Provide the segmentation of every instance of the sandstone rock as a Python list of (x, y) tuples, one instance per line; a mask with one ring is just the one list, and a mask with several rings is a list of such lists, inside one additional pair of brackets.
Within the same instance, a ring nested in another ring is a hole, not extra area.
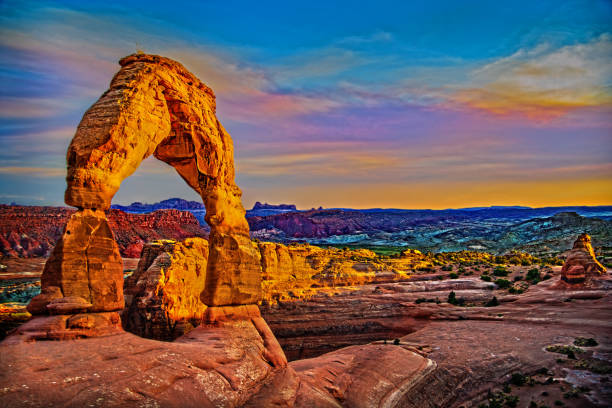
[[(79, 211), (72, 215), (67, 224), (63, 235), (46, 264), (41, 279), (41, 285), (43, 290), (48, 287), (59, 287), (64, 297), (79, 297), (92, 304), (90, 311), (95, 312), (120, 310), (124, 307), (123, 296), (123, 271), (121, 257), (104, 213), (100, 210), (86, 210)], [(83, 308), (79, 306), (74, 312), (81, 312)], [(64, 308), (65, 313), (70, 315), (70, 311)]]
[(50, 316), (36, 316), (19, 327), (7, 337), (4, 343), (9, 344), (17, 344), (25, 342), (32, 342), (46, 340), (72, 340), (82, 338), (107, 336), (122, 333), (120, 318), (118, 312), (105, 312), (103, 313), (90, 313), (78, 314), (71, 316), (61, 314)]
[(313, 400), (313, 389), (320, 394), (325, 390), (344, 406), (358, 408), (402, 406), (402, 401), (414, 386), (418, 385), (436, 368), (434, 362), (399, 346), (378, 344), (348, 347), (316, 358), (291, 362), (291, 366), (312, 388), (305, 387), (301, 388), (297, 398), (299, 406), (309, 406), (309, 401)]
[(287, 360), (283, 351), (274, 335), (263, 318), (261, 317), (259, 309), (256, 305), (242, 305), (238, 306), (209, 307), (206, 311), (204, 321), (204, 327), (223, 327), (241, 325), (254, 328), (256, 330), (263, 345), (262, 357), (272, 366), (278, 368), (283, 368), (287, 366)]
[(62, 298), (63, 296), (60, 288), (56, 286), (47, 286), (41, 290), (41, 293), (33, 298), (32, 299), (27, 306), (28, 312), (34, 315), (45, 314), (47, 313), (47, 305), (52, 301), (59, 298)]
[(193, 238), (180, 242), (165, 240), (148, 244), (143, 248), (142, 257), (135, 272), (125, 280), (125, 309), (122, 315), (123, 324), (125, 329), (144, 337), (165, 340), (172, 340), (184, 334), (199, 324), (202, 320), (207, 307), (200, 299), (200, 294), (204, 290), (206, 279), (208, 241), (200, 238)]
[[(182, 242), (160, 241), (145, 245), (137, 270), (125, 280), (125, 292), (126, 308), (122, 316), (125, 329), (148, 338), (171, 340), (191, 330), (203, 321), (206, 313), (212, 313), (205, 302), (199, 296), (211, 275), (206, 275), (207, 265), (209, 261), (207, 240), (193, 237)], [(290, 299), (308, 298), (321, 290), (338, 286), (359, 285), (370, 282), (387, 282), (408, 277), (405, 273), (397, 269), (407, 258), (392, 260), (393, 266), (385, 263), (370, 250), (344, 251), (332, 248), (326, 249), (308, 245), (287, 246), (274, 243), (251, 244), (255, 254), (248, 259), (258, 259), (261, 263), (252, 266), (262, 272), (263, 297), (267, 304)], [(243, 291), (248, 290), (248, 285), (238, 283), (233, 286)], [(246, 242), (238, 248), (248, 248)]]
[[(0, 343), (0, 367), (10, 367), (9, 375), (0, 374), (0, 405), (4, 407), (39, 406), (78, 406), (101, 405), (108, 407), (136, 407), (149, 406), (172, 407), (263, 407), (276, 406), (311, 407), (370, 406), (385, 407), (398, 406), (413, 389), (425, 381), (434, 365), (431, 361), (400, 346), (367, 345), (346, 349), (320, 358), (287, 365), (280, 354), (270, 359), (275, 353), (267, 342), (260, 320), (256, 320), (256, 305), (218, 307), (215, 316), (233, 316), (202, 325), (174, 342), (159, 342), (141, 338), (125, 332), (107, 336), (82, 339), (66, 343), (44, 341), (28, 342), (18, 338), (28, 336), (25, 332)], [(56, 333), (71, 324), (75, 332), (91, 327), (99, 327), (101, 323), (89, 321), (95, 314), (76, 315), (71, 322), (62, 316), (37, 317), (33, 321), (41, 336), (45, 333)]]
[(65, 315), (75, 313), (81, 313), (86, 312), (91, 309), (93, 305), (82, 298), (77, 296), (69, 296), (55, 299), (49, 303), (46, 307), (50, 314), (54, 315), (59, 314)]
[(123, 180), (135, 171), (142, 160), (151, 154), (174, 167), (182, 178), (201, 195), (206, 207), (206, 221), (211, 227), (209, 275), (202, 297), (208, 305), (223, 305), (256, 303), (260, 298), (260, 275), (254, 266), (258, 263), (248, 238), (248, 226), (240, 199), (241, 192), (234, 182), (233, 147), (232, 140), (216, 118), (214, 92), (176, 61), (153, 55), (136, 54), (123, 58), (120, 62), (122, 69), (115, 75), (108, 91), (86, 112), (68, 149), (68, 186), (65, 196), (66, 203), (81, 208), (108, 208), (112, 198)]
[(580, 235), (574, 244), (562, 268), (561, 272), (563, 280), (569, 283), (581, 283), (586, 281), (590, 276), (598, 276), (606, 273), (606, 268), (600, 263), (596, 259), (589, 235), (585, 233)]
[[(46, 265), (41, 281), (41, 287), (58, 286), (65, 297), (77, 296), (92, 304), (90, 311), (113, 311), (123, 308), (123, 281), (121, 258), (104, 213), (123, 180), (134, 172), (141, 162), (151, 154), (174, 167), (182, 178), (202, 196), (206, 209), (206, 221), (211, 227), (206, 277), (200, 297), (207, 306), (255, 304), (261, 299), (261, 274), (258, 252), (249, 239), (249, 229), (241, 202), (241, 191), (234, 183), (233, 142), (217, 119), (214, 92), (176, 61), (153, 55), (135, 54), (120, 60), (121, 69), (111, 81), (110, 87), (84, 115), (70, 144), (67, 154), (68, 175), (65, 202), (79, 209), (71, 217), (63, 235)], [(72, 302), (63, 302), (61, 310), (70, 313), (65, 306), (71, 304), (78, 308), (71, 312), (80, 312), (83, 308)]]

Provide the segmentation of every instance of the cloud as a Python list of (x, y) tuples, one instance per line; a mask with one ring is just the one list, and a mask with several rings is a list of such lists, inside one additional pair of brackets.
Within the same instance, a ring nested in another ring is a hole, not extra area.
[(467, 106), (499, 115), (521, 115), (532, 119), (545, 121), (562, 116), (576, 109), (612, 106), (612, 38), (607, 33), (589, 42), (581, 44), (569, 45), (554, 50), (544, 44), (529, 50), (521, 49), (512, 55), (490, 63), (472, 72), (471, 84), (455, 87), (448, 97), (452, 103)]
[(0, 168), (0, 174), (15, 175), (21, 175), (33, 177), (54, 178), (66, 175), (66, 169), (64, 168), (31, 167), (5, 166)]
[(384, 42), (388, 42), (394, 40), (394, 36), (391, 32), (383, 31), (377, 31), (367, 35), (355, 36), (349, 36), (342, 38), (336, 42), (337, 44), (356, 45), (375, 43)]

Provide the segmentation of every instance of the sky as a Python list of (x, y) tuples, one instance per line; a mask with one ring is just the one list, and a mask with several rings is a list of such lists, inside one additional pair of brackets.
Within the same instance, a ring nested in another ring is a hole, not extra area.
[[(426, 2), (380, 1), (239, 2), (235, 1), (52, 1), (2, 0), (0, 10), (0, 202), (36, 205), (62, 205), (65, 186), (65, 152), (83, 114), (107, 88), (121, 57), (139, 51), (162, 55), (179, 61), (217, 93), (217, 116), (234, 140), (237, 180), (247, 209), (256, 201), (295, 204), (300, 208), (322, 207), (383, 208), (452, 208), (495, 205), (558, 206), (563, 205), (612, 205), (612, 1), (430, 1)], [(200, 200), (169, 166), (150, 157), (123, 184), (112, 203), (153, 202), (172, 197)]]

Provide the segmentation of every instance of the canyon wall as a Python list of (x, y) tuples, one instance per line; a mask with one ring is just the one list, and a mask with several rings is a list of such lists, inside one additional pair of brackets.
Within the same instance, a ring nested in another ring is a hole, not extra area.
[[(0, 250), (4, 256), (18, 257), (48, 257), (62, 235), (69, 218), (77, 210), (66, 207), (18, 206), (0, 205)], [(140, 258), (142, 248), (145, 243), (161, 239), (182, 240), (189, 237), (208, 237), (208, 228), (200, 225), (195, 217), (189, 211), (170, 210), (160, 210), (145, 214), (137, 214), (127, 213), (119, 210), (111, 209), (108, 213), (108, 221), (123, 258)]]

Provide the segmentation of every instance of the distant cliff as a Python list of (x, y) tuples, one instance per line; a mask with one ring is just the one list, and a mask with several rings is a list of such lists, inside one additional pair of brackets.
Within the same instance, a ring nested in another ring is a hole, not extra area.
[(202, 202), (190, 201), (179, 198), (171, 198), (152, 204), (137, 202), (124, 206), (117, 204), (113, 204), (110, 208), (121, 210), (125, 212), (142, 213), (150, 212), (162, 209), (175, 209), (184, 211), (193, 210), (205, 210), (205, 206)]
[[(0, 205), (0, 249), (5, 256), (35, 257), (40, 256), (48, 256), (59, 238), (68, 219), (76, 210), (66, 207), (18, 206)], [(198, 221), (190, 212), (174, 210), (160, 210), (147, 214), (132, 214), (111, 208), (109, 215), (109, 222), (123, 257), (139, 257), (143, 244), (150, 241), (161, 239), (172, 239), (179, 240), (189, 237), (208, 237), (208, 229), (200, 225)]]

